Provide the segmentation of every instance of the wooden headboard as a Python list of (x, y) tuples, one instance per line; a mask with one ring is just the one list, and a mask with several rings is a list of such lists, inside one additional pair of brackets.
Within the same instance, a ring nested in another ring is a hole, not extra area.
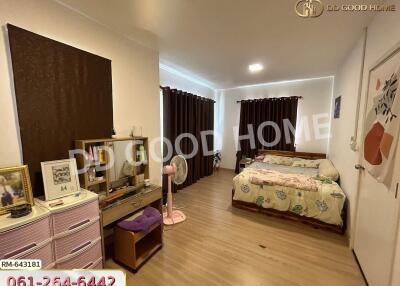
[(258, 149), (257, 154), (259, 155), (257, 156), (266, 155), (273, 155), (289, 157), (295, 157), (305, 159), (312, 159), (310, 160), (317, 159), (324, 159), (326, 158), (326, 154), (320, 153), (297, 152), (293, 151), (288, 151), (270, 150)]

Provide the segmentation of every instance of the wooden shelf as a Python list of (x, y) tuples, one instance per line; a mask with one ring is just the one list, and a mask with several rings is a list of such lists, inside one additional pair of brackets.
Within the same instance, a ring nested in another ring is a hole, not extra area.
[(152, 255), (160, 248), (163, 246), (161, 245), (163, 244), (159, 243), (152, 246), (147, 250), (138, 258), (137, 259), (137, 264), (139, 267)]
[[(76, 149), (86, 150), (86, 153), (92, 146), (103, 147), (112, 146), (115, 142), (136, 140), (137, 145), (134, 143), (132, 153), (134, 162), (137, 158), (137, 155), (139, 150), (139, 146), (144, 146), (145, 156), (146, 158), (148, 155), (148, 137), (139, 137), (111, 138), (80, 140), (76, 140), (75, 145)], [(97, 193), (106, 192), (106, 196), (111, 195), (110, 189), (112, 188), (119, 187), (118, 182), (111, 181), (111, 172), (109, 168), (101, 172), (104, 177), (104, 180), (89, 182), (89, 172), (84, 173), (79, 175), (80, 184), (82, 188), (91, 190)], [(125, 184), (125, 181), (130, 184), (139, 187), (143, 185), (145, 179), (149, 179), (149, 165), (148, 158), (142, 162), (138, 162), (141, 164), (134, 168), (134, 173), (131, 179), (126, 180), (120, 184)], [(102, 157), (102, 162), (93, 162), (95, 161), (88, 162), (82, 154), (76, 154), (77, 164), (79, 169), (87, 168), (88, 170), (100, 166), (104, 167), (108, 164), (110, 159), (107, 152), (104, 155), (104, 162)], [(136, 177), (139, 175), (143, 176), (139, 182)]]
[(92, 182), (88, 182), (87, 186), (89, 187), (100, 184), (105, 183), (108, 181), (105, 179), (101, 179), (103, 180), (96, 180)]
[(138, 242), (135, 238), (135, 247), (136, 253), (135, 251), (136, 261), (136, 268), (140, 267), (150, 256), (162, 246), (162, 238), (161, 240), (162, 232), (162, 228), (161, 224), (157, 224), (149, 233), (145, 234), (141, 231), (142, 235), (140, 235), (140, 239)]
[[(138, 242), (144, 237), (147, 235), (142, 231), (143, 232), (139, 232), (134, 234), (135, 238), (135, 241)], [(156, 228), (160, 226), (160, 224), (156, 224), (152, 226), (151, 225), (149, 232), (147, 233), (150, 233)]]

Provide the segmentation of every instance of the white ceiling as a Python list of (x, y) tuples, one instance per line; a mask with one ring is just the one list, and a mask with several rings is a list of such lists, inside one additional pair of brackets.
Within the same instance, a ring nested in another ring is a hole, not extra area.
[[(215, 88), (227, 88), (244, 85), (276, 81), (326, 76), (334, 73), (347, 54), (361, 36), (363, 28), (371, 21), (373, 14), (368, 12), (325, 12), (318, 18), (305, 19), (295, 15), (294, 6), (297, 0), (121, 0), (117, 1), (103, 0), (57, 0), (64, 4), (92, 18), (129, 38), (159, 50), (161, 63), (185, 73), (192, 74)], [(248, 65), (255, 62), (264, 63), (265, 69), (257, 74), (250, 74), (247, 69)], [(349, 4), (348, 0), (321, 0), (326, 4)], [(363, 0), (362, 4), (383, 2)]]

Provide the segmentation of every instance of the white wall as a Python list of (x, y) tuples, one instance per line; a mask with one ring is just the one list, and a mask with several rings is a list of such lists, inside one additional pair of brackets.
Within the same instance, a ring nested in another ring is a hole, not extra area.
[(332, 136), (330, 141), (329, 152), (329, 157), (340, 173), (340, 182), (341, 186), (346, 193), (349, 201), (347, 227), (347, 231), (349, 236), (354, 222), (355, 214), (355, 205), (357, 197), (358, 176), (358, 172), (353, 166), (358, 162), (359, 154), (351, 150), (350, 145), (350, 140), (354, 132), (354, 127), (358, 119), (356, 116), (356, 111), (362, 62), (362, 56), (364, 40), (362, 36), (351, 52), (347, 57), (337, 74), (335, 80), (333, 101), (337, 96), (341, 96), (341, 109), (340, 118), (332, 120), (331, 132)]
[[(357, 194), (357, 173), (354, 172), (354, 166), (358, 161), (360, 153), (358, 152), (353, 153), (348, 146), (351, 132), (347, 129), (349, 125), (353, 131), (354, 114), (357, 104), (355, 99), (357, 96), (356, 91), (359, 81), (357, 79), (359, 72), (359, 65), (358, 60), (360, 53), (360, 41), (357, 46), (353, 49), (337, 74), (337, 81), (334, 83), (339, 87), (335, 91), (335, 95), (340, 92), (346, 100), (342, 107), (350, 112), (344, 112), (340, 120), (333, 123), (333, 128), (330, 151), (330, 154), (341, 174), (341, 181), (346, 182), (344, 189), (351, 197), (355, 198)], [(367, 90), (368, 72), (374, 63), (390, 50), (400, 43), (400, 0), (392, 0), (387, 3), (396, 5), (398, 11), (389, 13), (379, 13), (374, 19), (368, 27), (368, 34), (366, 48), (364, 74), (362, 88), (362, 98), (360, 106), (364, 107)], [(400, 274), (398, 270), (400, 267), (400, 232), (396, 254), (393, 280), (392, 285), (400, 285)], [(360, 147), (362, 135), (362, 119), (364, 115), (364, 111), (362, 107), (359, 119), (358, 138), (358, 144)], [(400, 161), (396, 161), (395, 171), (400, 169)], [(354, 225), (349, 233), (354, 232)], [(354, 216), (355, 209), (350, 213)], [(398, 175), (398, 170), (394, 173)]]
[(333, 82), (333, 77), (327, 77), (327, 78), (293, 81), (251, 86), (240, 88), (228, 89), (221, 91), (222, 95), (221, 100), (223, 107), (221, 116), (224, 118), (222, 125), (222, 167), (231, 169), (235, 169), (236, 153), (235, 136), (233, 128), (239, 125), (240, 115), (240, 105), (236, 102), (240, 100), (270, 97), (301, 96), (304, 98), (299, 100), (297, 121), (300, 126), (301, 122), (309, 124), (309, 138), (301, 128), (297, 128), (296, 133), (296, 151), (327, 153), (328, 143), (329, 128), (313, 129), (319, 126), (313, 123), (315, 119), (319, 125), (329, 124), (330, 119), (331, 101)]
[(160, 74), (160, 86), (167, 86), (191, 93), (200, 96), (214, 99), (214, 89), (208, 86), (201, 84), (201, 83), (191, 79), (187, 76), (183, 74), (179, 74), (179, 72), (175, 71), (171, 68), (167, 68), (160, 64), (159, 76)]
[[(0, 23), (2, 27), (2, 36), (0, 40), (0, 108), (1, 135), (0, 148), (0, 166), (13, 165), (22, 163), (19, 139), (18, 123), (13, 92), (13, 87), (10, 83), (12, 76), (9, 66), (7, 48), (8, 44), (4, 24), (9, 23), (50, 38), (96, 54), (112, 60), (114, 125), (118, 134), (127, 135), (133, 125), (143, 125), (143, 133), (150, 138), (158, 137), (160, 133), (159, 90), (158, 52), (130, 41), (81, 15), (66, 8), (55, 2), (48, 0), (33, 1), (25, 0), (1, 0), (0, 5)], [(161, 176), (161, 164), (150, 159), (150, 175), (154, 183), (159, 183)]]

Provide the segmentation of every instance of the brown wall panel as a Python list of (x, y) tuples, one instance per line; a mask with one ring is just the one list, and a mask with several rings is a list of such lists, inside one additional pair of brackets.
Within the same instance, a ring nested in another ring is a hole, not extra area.
[(113, 126), (112, 88), (111, 60), (95, 55), (8, 24), (7, 26), (11, 53), (16, 99), (19, 121), (24, 163), (29, 165), (34, 195), (39, 196), (43, 194), (43, 189), (40, 162), (68, 158), (68, 151), (74, 147), (74, 139), (106, 138), (111, 137)]

